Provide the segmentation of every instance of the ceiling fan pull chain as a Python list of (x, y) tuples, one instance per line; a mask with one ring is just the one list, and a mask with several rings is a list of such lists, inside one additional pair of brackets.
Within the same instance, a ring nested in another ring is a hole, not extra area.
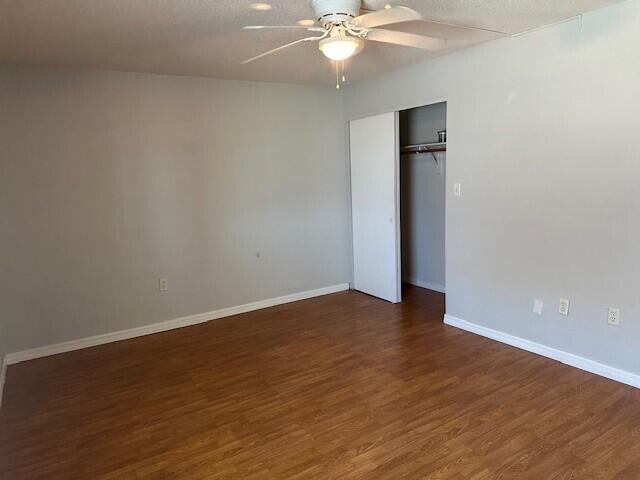
[(339, 74), (339, 62), (337, 61), (335, 62), (336, 78), (336, 89), (340, 89)]

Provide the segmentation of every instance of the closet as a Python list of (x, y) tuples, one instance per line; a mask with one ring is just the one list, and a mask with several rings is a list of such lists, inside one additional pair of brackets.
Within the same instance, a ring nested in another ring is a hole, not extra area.
[(447, 107), (445, 102), (399, 111), (400, 175), (400, 241), (402, 282), (445, 293), (445, 196), (446, 174), (446, 129)]

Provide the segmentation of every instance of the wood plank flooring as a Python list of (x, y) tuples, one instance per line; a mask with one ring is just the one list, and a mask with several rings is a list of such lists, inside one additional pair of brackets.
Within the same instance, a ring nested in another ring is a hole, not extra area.
[(228, 318), (209, 323), (10, 366), (0, 418), (0, 478), (4, 480), (33, 479), (145, 479), (232, 479), (255, 480), (292, 479), (640, 479), (640, 391), (442, 324), (444, 296), (408, 286), (404, 303), (395, 306), (356, 292), (339, 293)]

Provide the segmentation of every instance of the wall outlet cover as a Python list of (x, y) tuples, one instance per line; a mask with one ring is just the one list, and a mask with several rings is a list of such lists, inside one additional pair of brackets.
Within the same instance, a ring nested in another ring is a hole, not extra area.
[(160, 278), (159, 281), (159, 290), (163, 292), (166, 291), (168, 291), (168, 279), (166, 278)]
[(614, 326), (619, 326), (620, 324), (620, 309), (615, 307), (609, 307), (608, 312), (608, 319), (607, 321), (609, 325)]
[(567, 299), (560, 299), (559, 308), (559, 313), (562, 315), (567, 316), (569, 313), (570, 301)]

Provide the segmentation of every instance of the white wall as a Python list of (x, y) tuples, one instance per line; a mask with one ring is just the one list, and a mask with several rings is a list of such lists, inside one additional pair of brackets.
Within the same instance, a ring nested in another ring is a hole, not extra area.
[[(0, 71), (0, 312), (9, 352), (135, 327), (183, 316), (350, 281), (351, 271), (348, 168), (342, 97), (331, 88), (240, 82), (170, 76), (3, 66)], [(170, 291), (158, 293), (158, 277), (168, 277)]]
[[(500, 40), (431, 61), (350, 87), (346, 97), (348, 118), (425, 104), (446, 98), (448, 102), (447, 205), (447, 314), (640, 374), (640, 199), (638, 184), (640, 177), (640, 150), (638, 139), (640, 116), (640, 2), (633, 0), (585, 15), (581, 31), (578, 22), (565, 23), (522, 36)], [(606, 326), (607, 305), (621, 307), (622, 325), (617, 328)], [(571, 299), (570, 317), (557, 315), (559, 297)], [(534, 296), (546, 300), (542, 318), (531, 315)], [(452, 183), (461, 182), (463, 197), (452, 196)]]
[[(446, 177), (446, 152), (435, 153), (437, 165), (432, 154), (409, 154), (401, 155), (400, 170), (402, 261), (402, 274), (404, 282), (444, 292), (445, 287), (445, 199)], [(437, 131), (446, 130), (446, 103), (437, 103), (400, 112), (400, 145), (408, 145), (438, 141)]]

